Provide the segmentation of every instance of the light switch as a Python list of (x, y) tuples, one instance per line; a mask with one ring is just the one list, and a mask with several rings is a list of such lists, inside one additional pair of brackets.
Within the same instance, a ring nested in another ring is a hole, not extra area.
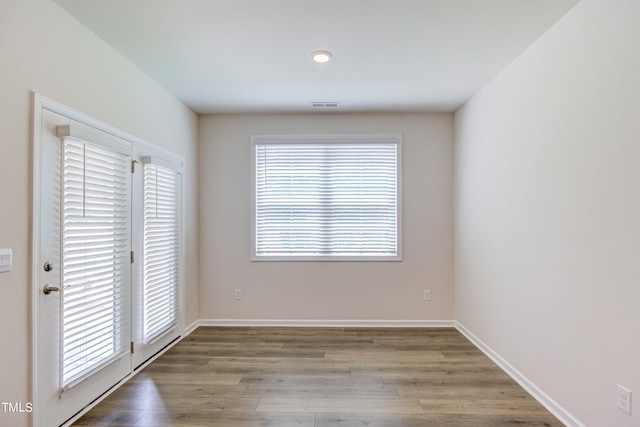
[(12, 249), (8, 248), (10, 249), (0, 249), (0, 273), (3, 272), (7, 272), (11, 271), (12, 267)]

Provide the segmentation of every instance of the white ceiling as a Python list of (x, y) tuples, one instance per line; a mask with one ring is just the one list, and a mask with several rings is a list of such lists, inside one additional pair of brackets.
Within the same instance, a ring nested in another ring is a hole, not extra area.
[[(109, 0), (55, 0), (66, 10), (186, 104), (199, 113), (265, 111), (286, 112), (311, 110), (310, 102), (339, 102), (341, 111), (454, 111), (498, 73), (576, 4), (577, 0)], [(316, 64), (311, 59), (311, 52), (318, 49), (330, 50), (335, 56), (328, 64)]]

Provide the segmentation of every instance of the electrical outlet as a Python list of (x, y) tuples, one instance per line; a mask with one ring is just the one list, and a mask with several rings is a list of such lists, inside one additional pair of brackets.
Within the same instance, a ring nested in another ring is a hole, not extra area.
[(423, 297), (424, 301), (431, 301), (431, 291), (429, 290), (424, 290)]
[(236, 301), (237, 300), (241, 300), (242, 298), (242, 290), (240, 289), (235, 289), (234, 296)]
[(12, 270), (12, 249), (10, 248), (8, 249), (0, 249), (0, 272), (8, 272)]
[(618, 384), (617, 387), (617, 395), (616, 404), (618, 408), (630, 415), (631, 415), (631, 391), (624, 387)]

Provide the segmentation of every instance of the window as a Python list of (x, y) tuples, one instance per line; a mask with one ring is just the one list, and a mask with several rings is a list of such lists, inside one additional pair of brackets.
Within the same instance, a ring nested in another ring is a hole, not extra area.
[(401, 135), (376, 134), (372, 135), (314, 135), (292, 136), (260, 135), (252, 137), (253, 159), (252, 260), (375, 260), (386, 261), (401, 260), (401, 204), (400, 177)]

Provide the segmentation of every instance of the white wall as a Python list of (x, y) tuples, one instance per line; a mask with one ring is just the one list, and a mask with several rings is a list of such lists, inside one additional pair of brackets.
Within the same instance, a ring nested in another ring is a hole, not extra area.
[[(291, 115), (217, 115), (201, 117), (199, 131), (200, 233), (200, 317), (204, 319), (402, 320), (453, 320), (452, 206), (453, 114), (297, 114)], [(250, 262), (250, 138), (253, 134), (358, 133), (403, 133), (403, 228), (403, 262)], [(424, 288), (432, 290), (433, 300), (427, 304), (422, 298)], [(243, 300), (234, 301), (234, 288), (243, 289)]]
[[(0, 248), (13, 248), (14, 262), (13, 272), (0, 273), (0, 328), (3, 344), (0, 353), (0, 402), (28, 402), (30, 398), (30, 305), (30, 265), (31, 169), (31, 91), (35, 91), (148, 141), (165, 147), (185, 156), (188, 169), (186, 202), (187, 206), (187, 323), (197, 319), (197, 295), (196, 170), (197, 116), (71, 17), (50, 0), (3, 0), (0, 5), (0, 112), (2, 133), (0, 141)], [(25, 426), (29, 424), (29, 415), (3, 413), (0, 406), (0, 425)]]
[(640, 426), (640, 401), (635, 402), (636, 408), (632, 417), (615, 408), (615, 393), (618, 382), (640, 394), (640, 24), (640, 2), (636, 0), (584, 0), (456, 114), (456, 179), (455, 199), (456, 319), (587, 426)]

